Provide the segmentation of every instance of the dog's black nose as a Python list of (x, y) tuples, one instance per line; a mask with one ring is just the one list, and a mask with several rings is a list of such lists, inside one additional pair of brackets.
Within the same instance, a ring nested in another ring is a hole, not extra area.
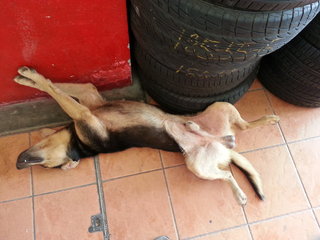
[(43, 158), (36, 156), (32, 156), (29, 152), (28, 154), (28, 150), (26, 150), (19, 155), (16, 163), (16, 167), (17, 169), (21, 169), (26, 168), (33, 164), (39, 163), (43, 161)]

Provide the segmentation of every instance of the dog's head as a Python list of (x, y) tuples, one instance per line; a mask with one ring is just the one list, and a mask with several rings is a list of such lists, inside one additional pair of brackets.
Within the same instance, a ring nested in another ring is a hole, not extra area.
[(92, 151), (81, 143), (76, 134), (73, 125), (69, 127), (58, 131), (52, 134), (47, 136), (39, 142), (33, 146), (26, 150), (21, 153), (18, 157), (16, 165), (17, 169), (21, 169), (36, 165), (41, 165), (42, 167), (49, 168), (62, 167), (66, 164), (71, 161), (77, 161), (81, 158), (95, 155), (97, 152)]
[(71, 137), (70, 131), (67, 129), (63, 129), (52, 134), (46, 137), (36, 144), (30, 148), (22, 152), (18, 157), (16, 165), (17, 169), (21, 169), (29, 167), (29, 166), (38, 165), (49, 168), (61, 166), (70, 160), (70, 158), (68, 155), (68, 148), (70, 143)]

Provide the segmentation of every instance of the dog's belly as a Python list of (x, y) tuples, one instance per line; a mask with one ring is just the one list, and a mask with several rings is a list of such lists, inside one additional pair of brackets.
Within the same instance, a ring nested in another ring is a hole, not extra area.
[[(180, 150), (178, 145), (167, 133), (164, 129), (160, 128), (149, 127), (143, 126), (135, 126), (131, 127), (125, 128), (119, 131), (110, 132), (109, 139), (113, 146), (114, 151), (118, 151), (126, 149), (132, 147), (146, 147), (164, 150), (166, 151), (179, 152)], [(105, 153), (106, 152), (110, 152), (111, 149), (106, 149)]]

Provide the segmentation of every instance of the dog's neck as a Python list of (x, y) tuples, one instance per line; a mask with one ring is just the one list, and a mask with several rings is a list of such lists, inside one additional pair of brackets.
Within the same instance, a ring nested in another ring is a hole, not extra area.
[(81, 141), (79, 137), (77, 135), (75, 128), (74, 123), (73, 123), (67, 128), (71, 136), (70, 141), (68, 148), (68, 155), (72, 160), (77, 161), (82, 158), (84, 158), (94, 156), (98, 154), (99, 152), (94, 149)]

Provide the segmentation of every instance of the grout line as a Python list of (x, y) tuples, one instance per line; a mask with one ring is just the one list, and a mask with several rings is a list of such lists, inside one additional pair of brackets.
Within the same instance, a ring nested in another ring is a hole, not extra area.
[(319, 221), (315, 213), (316, 210), (320, 209), (319, 205), (318, 207), (316, 207), (312, 208), (313, 214), (314, 212), (315, 219), (319, 227)]
[[(206, 236), (209, 236), (232, 230), (242, 227), (259, 224), (264, 222), (268, 222), (274, 220), (283, 218), (288, 216), (297, 215), (305, 212), (312, 211), (309, 208), (307, 209), (300, 210), (285, 214), (261, 220), (259, 220), (246, 224), (237, 225), (232, 227), (227, 228), (220, 230), (212, 232), (210, 232), (183, 239), (184, 240), (191, 240), (199, 238)], [(252, 237), (250, 229), (249, 229), (251, 237)]]
[[(296, 172), (297, 175), (301, 185), (303, 189), (308, 202), (310, 208), (311, 208), (314, 218), (317, 219), (313, 208), (312, 207), (311, 201), (307, 193), (305, 186), (303, 182), (300, 174), (298, 170), (295, 162), (291, 151), (288, 145), (286, 147), (289, 153), (291, 160), (294, 165)], [(316, 221), (319, 229), (320, 229), (320, 226), (318, 221)]]
[(102, 217), (103, 225), (103, 232), (104, 240), (108, 240), (110, 239), (110, 235), (109, 233), (107, 217), (106, 210), (105, 197), (104, 199), (103, 183), (101, 175), (100, 166), (99, 157), (98, 155), (93, 158), (94, 159), (94, 163), (96, 176), (96, 182), (98, 194), (100, 210), (100, 213)]
[[(246, 222), (246, 224), (245, 224), (248, 228), (248, 229), (250, 236), (251, 240), (254, 240), (251, 230), (248, 220), (248, 219), (244, 206), (241, 206), (241, 209)], [(235, 176), (232, 166), (231, 168), (231, 164), (230, 162), (229, 166), (231, 174), (235, 177)]]
[(36, 223), (35, 208), (34, 193), (34, 187), (33, 182), (34, 184), (33, 177), (33, 169), (32, 167), (30, 168), (31, 176), (32, 192), (32, 204), (33, 220), (33, 226), (34, 236), (34, 240), (36, 240)]
[(161, 171), (163, 169), (169, 169), (178, 167), (185, 166), (184, 162), (183, 164), (179, 164), (174, 166), (163, 167), (145, 171), (141, 172), (138, 172), (133, 174), (125, 175), (117, 177), (109, 178), (111, 179), (102, 180), (102, 183), (113, 181), (120, 179), (124, 179), (123, 178), (135, 176), (143, 174), (148, 173), (159, 171)]
[(313, 136), (315, 137), (310, 137), (302, 139), (290, 141), (287, 142), (287, 144), (290, 144), (303, 142), (311, 140), (318, 139), (320, 138), (320, 136)]
[(252, 152), (256, 152), (257, 151), (269, 149), (277, 147), (285, 146), (287, 144), (285, 143), (279, 143), (281, 144), (277, 144), (263, 147), (254, 149), (241, 152), (238, 153), (243, 154), (244, 154)]
[(313, 215), (318, 226), (320, 228), (319, 220), (318, 219), (315, 213), (315, 210), (318, 210), (316, 208), (312, 208)]
[(164, 178), (166, 186), (168, 199), (169, 199), (171, 213), (173, 218), (174, 225), (176, 232), (176, 234), (178, 238), (178, 240), (180, 240), (180, 235), (179, 230), (177, 224), (177, 222), (174, 209), (173, 206), (172, 200), (169, 188), (166, 174), (165, 169), (163, 164), (162, 155), (160, 152), (161, 151), (157, 151), (159, 152), (160, 162), (161, 160), (162, 171)]
[(175, 168), (183, 166), (186, 166), (186, 164), (184, 163), (180, 164), (171, 166), (164, 167), (163, 169), (168, 169)]
[(320, 209), (320, 205), (318, 205), (312, 208), (315, 210), (319, 210)]
[(251, 240), (254, 240), (253, 233), (252, 235), (251, 227), (250, 227), (248, 219), (244, 206), (241, 206), (241, 208), (243, 212), (246, 222), (246, 226), (247, 225)]
[[(279, 124), (279, 128), (282, 136), (285, 142), (285, 145), (288, 152), (290, 156), (291, 160), (291, 161), (293, 164), (300, 183), (304, 191), (304, 193), (308, 201), (310, 209), (312, 206), (312, 205), (308, 195), (307, 194), (306, 189), (303, 183), (302, 179), (298, 170), (296, 164), (294, 160), (293, 155), (289, 147), (287, 140), (280, 124), (281, 123), (277, 123)], [(273, 112), (275, 115), (275, 112), (273, 108), (272, 104), (267, 94), (265, 94), (267, 98), (269, 103), (271, 106)]]
[(299, 210), (284, 214), (268, 218), (260, 220), (254, 221), (248, 224), (251, 225), (256, 225), (261, 223), (268, 222), (279, 219), (290, 216), (294, 215), (298, 214), (296, 215), (306, 212), (313, 210), (309, 208), (305, 209)]
[[(33, 173), (33, 169), (31, 166), (30, 170), (31, 186), (32, 202), (32, 214), (33, 230), (33, 239), (36, 240), (36, 226), (35, 213), (35, 209), (34, 192), (34, 184)], [(28, 135), (29, 147), (31, 147), (31, 134), (29, 131)]]
[[(35, 197), (52, 194), (62, 192), (80, 188), (89, 186), (97, 184), (95, 183), (96, 182), (92, 183), (81, 185), (76, 186), (62, 189), (49, 192), (39, 193), (41, 194), (35, 194), (23, 197), (0, 201), (0, 204), (10, 202), (17, 201), (29, 198)], [(119, 177), (110, 179), (104, 180), (101, 179), (102, 183), (103, 183), (120, 179), (132, 176), (140, 175), (141, 174), (153, 172), (157, 171), (161, 171), (163, 169), (159, 168), (161, 169), (157, 169), (143, 172), (129, 175)], [(186, 164), (181, 164), (179, 165), (167, 167), (165, 169), (173, 168), (183, 166)]]
[[(284, 140), (285, 140), (286, 146), (286, 148), (288, 152), (291, 159), (292, 164), (294, 165), (295, 171), (297, 175), (301, 186), (302, 186), (304, 194), (308, 202), (309, 206), (309, 208), (311, 208), (314, 218), (317, 219), (309, 197), (306, 190), (305, 186), (302, 180), (301, 176), (299, 172), (295, 161), (292, 153), (289, 147), (288, 142), (286, 138), (280, 123), (278, 123), (280, 131)], [(265, 94), (274, 114), (275, 114), (275, 110), (274, 109), (271, 101), (268, 95), (268, 94), (264, 91)], [(318, 221), (316, 221), (319, 229), (320, 229), (320, 226)]]
[(86, 184), (73, 187), (67, 188), (62, 189), (49, 192), (48, 192), (37, 194), (32, 195), (35, 197), (46, 195), (57, 193), (66, 191), (80, 188), (89, 186), (97, 184), (95, 183), (88, 183), (90, 184)]
[(6, 203), (17, 201), (26, 199), (31, 198), (32, 198), (32, 195), (28, 196), (27, 196), (19, 198), (12, 199), (8, 200), (0, 201), (0, 205)]
[(254, 239), (251, 228), (249, 224), (247, 224), (247, 230), (249, 233), (251, 240), (255, 240)]
[(150, 170), (142, 172), (140, 172), (132, 174), (121, 176), (117, 177), (104, 180), (102, 180), (102, 183), (114, 181), (119, 179), (123, 179), (123, 178), (135, 176), (143, 174), (148, 173), (159, 171), (163, 170), (161, 169), (163, 168), (158, 168), (156, 169)]
[(181, 240), (192, 240), (208, 236), (213, 236), (218, 234), (221, 233), (232, 230), (247, 226), (249, 225), (247, 224), (242, 224), (238, 225), (235, 226), (231, 227), (230, 227), (220, 230), (219, 230), (212, 232), (205, 233), (198, 235), (190, 237), (188, 237)]

